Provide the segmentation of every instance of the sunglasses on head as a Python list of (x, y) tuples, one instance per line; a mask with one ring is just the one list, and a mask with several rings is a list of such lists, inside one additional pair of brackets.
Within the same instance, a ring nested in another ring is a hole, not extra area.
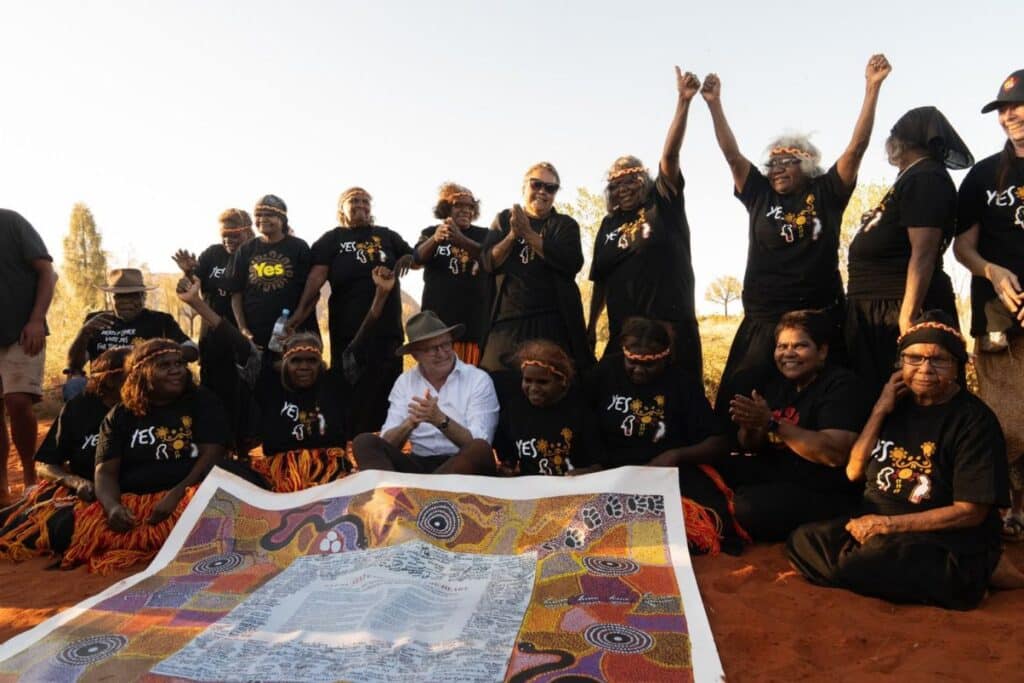
[(536, 178), (529, 178), (529, 184), (530, 188), (535, 191), (539, 191), (542, 189), (548, 193), (554, 195), (559, 189), (559, 184), (555, 183), (548, 183)]

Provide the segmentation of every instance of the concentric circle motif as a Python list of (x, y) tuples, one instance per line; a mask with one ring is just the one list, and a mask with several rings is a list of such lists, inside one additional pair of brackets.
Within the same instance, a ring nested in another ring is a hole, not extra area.
[(196, 574), (209, 575), (215, 575), (225, 573), (234, 570), (242, 564), (243, 560), (242, 554), (234, 553), (226, 553), (205, 558), (193, 565), (192, 572)]
[(420, 512), (417, 518), (417, 526), (424, 532), (432, 537), (443, 540), (451, 539), (457, 535), (461, 527), (462, 521), (461, 516), (455, 506), (447, 500), (437, 500), (426, 505)]
[(624, 558), (596, 557), (588, 556), (583, 559), (583, 563), (586, 569), (592, 574), (616, 576), (620, 576), (632, 574), (638, 572), (640, 568), (639, 564), (630, 559)]
[(647, 633), (629, 626), (616, 624), (593, 624), (586, 629), (583, 635), (585, 640), (592, 645), (611, 652), (627, 654), (636, 654), (644, 652), (654, 647), (654, 638)]
[(57, 656), (58, 661), (66, 665), (76, 667), (85, 666), (109, 657), (121, 649), (129, 642), (123, 635), (107, 635), (93, 636), (74, 642), (63, 649)]

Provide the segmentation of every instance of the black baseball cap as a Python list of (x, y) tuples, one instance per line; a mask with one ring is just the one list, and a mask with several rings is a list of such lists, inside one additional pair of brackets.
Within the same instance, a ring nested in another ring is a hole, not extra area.
[(1024, 103), (1024, 69), (1016, 71), (1006, 78), (1002, 84), (995, 100), (987, 104), (981, 109), (981, 113), (987, 113), (997, 108), (1004, 103)]

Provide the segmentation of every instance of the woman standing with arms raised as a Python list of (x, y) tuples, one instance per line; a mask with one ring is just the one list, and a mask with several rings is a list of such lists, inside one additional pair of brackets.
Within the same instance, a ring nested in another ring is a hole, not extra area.
[(697, 378), (702, 379), (702, 352), (694, 308), (694, 280), (689, 226), (686, 218), (679, 158), (690, 103), (701, 84), (695, 75), (676, 68), (677, 104), (660, 160), (658, 177), (654, 181), (638, 157), (626, 156), (616, 158), (607, 174), (606, 198), (608, 214), (603, 220), (595, 240), (590, 277), (594, 282), (587, 336), (593, 348), (599, 315), (607, 303), (610, 338), (606, 349), (618, 349), (623, 322), (632, 315), (664, 322), (673, 333), (676, 356), (673, 362)]
[(489, 372), (503, 369), (520, 342), (531, 339), (549, 339), (568, 351), (579, 369), (592, 365), (593, 355), (587, 342), (580, 293), (574, 278), (583, 265), (579, 226), (573, 218), (559, 213), (554, 209), (554, 198), (560, 186), (559, 174), (551, 163), (541, 162), (530, 167), (524, 176), (522, 188), (524, 203), (502, 211), (495, 219), (481, 249), (481, 261), (485, 270), (495, 276), (496, 293), (490, 316), (490, 328), (484, 344), (480, 366)]
[(783, 136), (770, 143), (764, 175), (741, 152), (725, 117), (721, 96), (721, 82), (716, 74), (707, 75), (701, 93), (709, 106), (718, 142), (733, 175), (735, 194), (749, 211), (749, 244), (743, 292), (744, 317), (734, 339), (722, 379), (717, 408), (725, 416), (729, 402), (737, 392), (747, 395), (765, 374), (773, 374), (774, 328), (783, 314), (794, 309), (827, 309), (838, 332), (843, 316), (843, 289), (838, 267), (839, 238), (842, 216), (856, 184), (859, 167), (870, 140), (880, 88), (892, 67), (881, 54), (871, 56), (865, 70), (866, 90), (852, 137), (845, 151), (827, 172), (820, 169), (820, 152), (803, 136)]

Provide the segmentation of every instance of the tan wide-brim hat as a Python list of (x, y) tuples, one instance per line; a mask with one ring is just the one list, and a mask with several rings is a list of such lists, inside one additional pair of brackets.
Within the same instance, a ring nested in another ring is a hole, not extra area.
[(107, 275), (107, 285), (97, 285), (97, 288), (105, 292), (118, 293), (133, 293), (144, 292), (157, 289), (155, 285), (154, 286), (146, 285), (141, 270), (133, 268), (112, 269)]
[(439, 337), (449, 333), (456, 339), (460, 338), (465, 332), (465, 325), (459, 324), (448, 326), (432, 311), (424, 310), (410, 317), (406, 325), (407, 343), (399, 347), (396, 351), (396, 355), (400, 356), (410, 352), (410, 347), (416, 343)]

